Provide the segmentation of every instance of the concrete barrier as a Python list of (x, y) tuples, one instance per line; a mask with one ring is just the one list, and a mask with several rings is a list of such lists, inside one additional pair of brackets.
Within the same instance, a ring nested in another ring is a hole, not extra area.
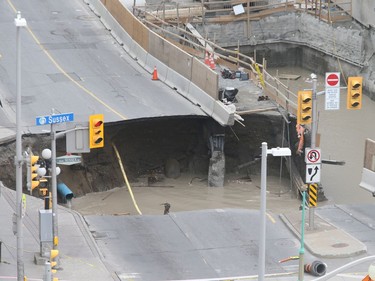
[(139, 65), (140, 65), (144, 68), (146, 67), (148, 55), (149, 55), (142, 47), (135, 42), (134, 42), (133, 46), (135, 55), (136, 55), (137, 61)]
[(216, 120), (222, 125), (224, 126), (227, 125), (231, 126), (234, 125), (235, 120), (234, 119), (235, 107), (231, 109), (231, 108), (223, 104), (222, 102), (215, 100), (214, 107), (213, 111), (212, 118)]
[(153, 73), (155, 67), (157, 68), (158, 76), (161, 81), (165, 82), (167, 78), (168, 68), (168, 66), (163, 63), (159, 60), (150, 54), (147, 57), (145, 68), (148, 72)]
[(218, 101), (218, 74), (210, 69), (203, 63), (177, 47), (146, 27), (143, 23), (133, 16), (131, 12), (118, 0), (107, 0), (103, 3), (99, 0), (85, 0), (93, 11), (100, 16), (107, 29), (110, 29), (114, 37), (124, 48), (126, 52), (151, 74), (154, 70), (154, 66), (157, 68), (159, 80), (176, 89), (176, 93), (181, 94), (195, 104), (199, 105), (206, 114), (214, 119), (219, 123), (224, 126), (233, 124), (234, 116), (234, 112), (219, 101)]
[[(193, 83), (191, 83), (189, 89), (189, 94), (188, 92), (187, 98), (190, 100), (195, 104), (199, 105), (202, 109), (208, 116), (212, 117), (213, 113), (215, 100), (204, 92), (202, 89)], [(218, 120), (215, 121), (217, 121), (221, 124), (223, 123)]]
[(172, 88), (174, 88), (177, 92), (185, 97), (187, 97), (189, 92), (191, 81), (186, 78), (182, 76), (171, 68), (169, 68), (167, 73), (167, 77), (166, 78), (165, 83)]

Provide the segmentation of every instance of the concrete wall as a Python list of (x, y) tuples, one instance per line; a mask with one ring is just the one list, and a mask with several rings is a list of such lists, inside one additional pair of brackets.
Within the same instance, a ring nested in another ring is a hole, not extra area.
[[(293, 56), (285, 45), (286, 44), (295, 49), (301, 48), (300, 52), (304, 53), (303, 60), (303, 65), (313, 69), (317, 67), (322, 73), (333, 70), (331, 67), (337, 65), (337, 58), (341, 61), (345, 76), (360, 75), (364, 77), (364, 81), (365, 93), (375, 100), (375, 64), (375, 58), (374, 54), (375, 46), (375, 30), (372, 28), (368, 29), (353, 21), (342, 25), (330, 25), (317, 19), (310, 15), (303, 13), (285, 13), (278, 15), (267, 17), (258, 21), (251, 21), (249, 35), (246, 31), (247, 29), (246, 22), (233, 22), (225, 25), (213, 24), (205, 27), (209, 38), (214, 38), (218, 45), (230, 48), (236, 48), (238, 43), (240, 44), (242, 53), (246, 53), (246, 49), (262, 48), (265, 53), (271, 54), (276, 50), (278, 53), (278, 57), (287, 58), (292, 58)], [(290, 60), (292, 64), (301, 64), (297, 57)], [(318, 64), (316, 58), (322, 57), (323, 52), (325, 54), (323, 62)], [(204, 33), (202, 26), (195, 26), (200, 33)], [(271, 59), (267, 58), (268, 62), (272, 64)], [(278, 47), (274, 47), (280, 44), (284, 44)], [(311, 57), (305, 57), (308, 53)], [(287, 62), (280, 61), (282, 64)]]
[(352, 16), (357, 20), (363, 24), (367, 26), (370, 26), (375, 27), (375, 1), (373, 0), (353, 0), (352, 7)]

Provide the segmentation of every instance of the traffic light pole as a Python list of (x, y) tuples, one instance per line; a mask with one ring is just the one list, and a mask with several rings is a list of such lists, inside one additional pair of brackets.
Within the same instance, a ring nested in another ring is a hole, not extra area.
[[(51, 139), (51, 167), (52, 199), (52, 211), (53, 233), (53, 249), (58, 251), (58, 245), (59, 241), (58, 234), (58, 213), (57, 192), (57, 184), (56, 161), (56, 140), (60, 137), (64, 136), (66, 133), (79, 130), (86, 130), (89, 128), (85, 127), (76, 128), (57, 133), (54, 125), (52, 122), (51, 127), (51, 133), (50, 131)], [(59, 259), (57, 256), (56, 259), (57, 265), (59, 265)], [(52, 109), (52, 116), (54, 113), (54, 109)]]
[[(55, 124), (51, 124), (51, 170), (52, 192), (52, 209), (53, 231), (53, 249), (56, 250), (58, 249), (58, 216), (57, 195), (57, 185), (56, 164), (56, 131), (54, 125)], [(54, 109), (52, 109), (52, 114), (54, 114)]]
[[(316, 148), (316, 144), (317, 124), (317, 75), (313, 73), (311, 74), (312, 82), (312, 113), (311, 134), (311, 146), (310, 144), (311, 149), (315, 149)], [(310, 230), (313, 230), (315, 226), (314, 225), (314, 217), (315, 209), (316, 208), (313, 207), (309, 208), (309, 226)]]

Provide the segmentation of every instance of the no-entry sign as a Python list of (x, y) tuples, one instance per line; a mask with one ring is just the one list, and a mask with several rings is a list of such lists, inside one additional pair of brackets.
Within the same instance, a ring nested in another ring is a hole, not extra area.
[(326, 87), (339, 87), (340, 85), (340, 73), (326, 73)]

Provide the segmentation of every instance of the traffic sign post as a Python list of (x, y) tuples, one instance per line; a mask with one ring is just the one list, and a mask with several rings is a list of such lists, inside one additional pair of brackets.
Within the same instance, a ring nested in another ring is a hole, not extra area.
[[(56, 162), (56, 139), (61, 133), (56, 133), (54, 124), (69, 122), (74, 121), (74, 113), (69, 113), (55, 114), (52, 108), (52, 115), (40, 116), (36, 118), (36, 126), (47, 125), (51, 125), (51, 133), (50, 131), (51, 139), (51, 170), (52, 192), (52, 219), (53, 227), (52, 231), (53, 235), (53, 249), (56, 250), (58, 249), (58, 217), (57, 194), (57, 185)], [(57, 259), (56, 262), (59, 263), (59, 259)]]

